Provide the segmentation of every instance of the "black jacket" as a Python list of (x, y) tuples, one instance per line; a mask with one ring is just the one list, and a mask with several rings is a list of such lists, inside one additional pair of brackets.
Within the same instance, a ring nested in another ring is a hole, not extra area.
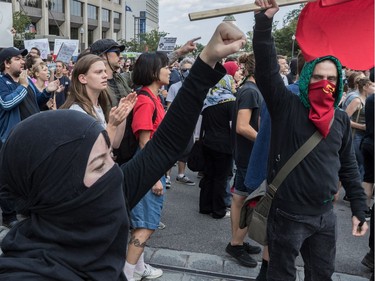
[[(360, 220), (365, 221), (364, 213), (367, 209), (365, 200), (366, 196), (363, 190), (352, 144), (350, 121), (347, 115), (344, 111), (337, 109), (335, 113), (335, 118), (327, 138), (323, 139), (314, 149), (287, 177), (279, 188), (273, 204), (284, 210), (295, 214), (314, 215), (321, 214), (332, 208), (333, 195), (337, 192), (339, 179), (341, 181), (351, 202), (352, 213)], [(271, 35), (272, 19), (268, 19), (262, 12), (256, 15), (256, 24), (254, 30), (253, 45), (256, 63), (256, 79), (258, 87), (263, 95), (271, 117), (272, 127), (269, 163), (268, 182), (272, 181), (278, 171), (293, 154), (316, 130), (315, 125), (308, 119), (309, 109), (304, 106), (299, 97), (291, 93), (285, 86), (279, 74), (279, 68), (273, 39)]]

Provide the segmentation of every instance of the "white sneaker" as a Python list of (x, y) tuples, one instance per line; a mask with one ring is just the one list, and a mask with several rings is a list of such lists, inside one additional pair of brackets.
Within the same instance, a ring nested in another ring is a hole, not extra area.
[(225, 216), (223, 217), (227, 218), (230, 218), (231, 212), (230, 210), (227, 210)]
[(158, 278), (163, 275), (163, 271), (161, 269), (157, 269), (148, 264), (145, 264), (145, 269), (143, 273), (135, 272), (134, 273), (133, 277), (135, 278), (133, 279), (138, 281), (144, 279), (142, 278), (149, 279), (154, 279)]

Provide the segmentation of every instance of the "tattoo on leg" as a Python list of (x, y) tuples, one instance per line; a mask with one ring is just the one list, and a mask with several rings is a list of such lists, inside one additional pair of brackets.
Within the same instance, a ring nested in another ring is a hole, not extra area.
[(138, 239), (134, 236), (133, 236), (130, 238), (129, 245), (133, 244), (136, 247), (143, 248), (146, 246), (146, 242), (148, 241), (146, 241), (142, 243), (140, 243), (139, 239)]

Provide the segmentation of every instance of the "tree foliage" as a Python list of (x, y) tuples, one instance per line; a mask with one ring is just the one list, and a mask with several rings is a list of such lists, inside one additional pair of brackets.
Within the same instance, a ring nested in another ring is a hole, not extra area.
[(153, 30), (147, 33), (140, 34), (138, 38), (133, 38), (129, 41), (126, 41), (123, 39), (118, 40), (123, 44), (125, 45), (125, 50), (128, 52), (140, 52), (151, 51), (155, 51), (157, 50), (159, 41), (161, 37), (165, 37), (169, 34), (165, 32), (160, 32), (156, 30)]
[[(299, 15), (304, 5), (300, 5), (300, 7), (296, 9), (292, 10), (286, 14), (283, 20), (283, 27), (277, 30), (275, 25), (273, 28), (273, 35), (275, 39), (276, 50), (278, 54), (288, 56), (289, 58), (294, 57), (298, 54), (299, 48), (297, 41), (293, 40), (296, 30)], [(293, 54), (291, 53), (293, 49)]]
[(28, 16), (24, 11), (18, 11), (13, 13), (13, 28), (14, 28), (16, 32), (14, 38), (14, 46), (18, 48), (23, 48), (24, 46), (23, 41), (26, 40), (33, 39), (35, 38), (35, 34), (31, 32), (28, 31), (28, 26), (32, 23), (30, 18)]

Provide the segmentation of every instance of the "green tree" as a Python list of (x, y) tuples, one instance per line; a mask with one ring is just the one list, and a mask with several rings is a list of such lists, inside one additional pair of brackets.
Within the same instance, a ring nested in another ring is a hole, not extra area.
[(30, 18), (28, 16), (24, 11), (18, 11), (14, 13), (13, 14), (13, 28), (15, 29), (16, 33), (14, 39), (14, 46), (18, 48), (23, 48), (24, 46), (23, 41), (26, 40), (33, 39), (35, 38), (35, 34), (28, 31), (28, 26), (32, 23)]
[[(278, 54), (288, 56), (289, 58), (294, 57), (298, 54), (299, 49), (298, 43), (293, 39), (295, 34), (299, 15), (304, 5), (302, 4), (299, 8), (292, 10), (286, 14), (283, 20), (283, 27), (280, 29), (276, 29), (276, 26), (273, 27), (273, 35), (275, 39), (276, 50)], [(293, 49), (293, 54), (291, 53)], [(294, 43), (294, 48), (293, 46)]]
[(156, 30), (152, 30), (151, 32), (145, 33), (139, 35), (139, 38), (133, 38), (129, 41), (126, 41), (123, 39), (118, 40), (123, 44), (125, 45), (125, 50), (128, 52), (140, 52), (151, 51), (155, 51), (157, 50), (159, 41), (161, 37), (165, 37), (169, 34), (165, 32), (160, 32)]
[(244, 51), (247, 52), (253, 52), (252, 40), (253, 38), (253, 33), (252, 31), (248, 31), (246, 34), (246, 38), (247, 38), (245, 46), (243, 48)]

